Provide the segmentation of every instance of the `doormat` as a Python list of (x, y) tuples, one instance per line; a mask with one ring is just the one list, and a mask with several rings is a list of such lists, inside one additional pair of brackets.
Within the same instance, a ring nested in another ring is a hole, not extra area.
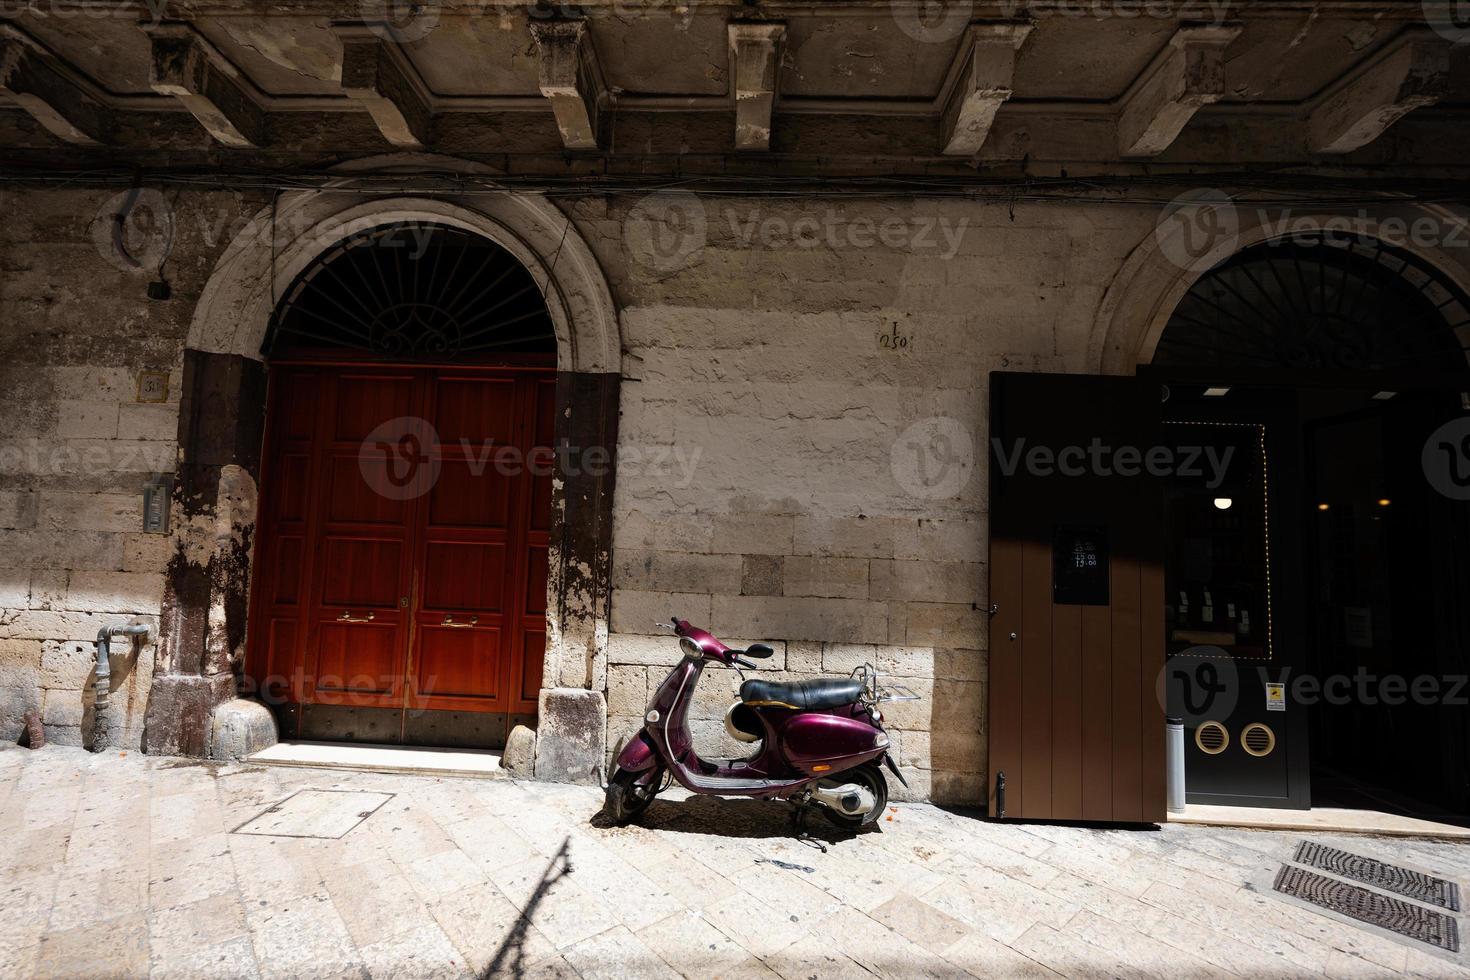
[(1453, 911), (1460, 911), (1459, 889), (1456, 884), (1433, 876), (1319, 844), (1303, 841), (1299, 845), (1293, 859), (1296, 863), (1316, 868), (1387, 891)]
[(1355, 885), (1327, 877), (1293, 866), (1283, 866), (1276, 876), (1273, 886), (1280, 893), (1301, 899), (1323, 908), (1453, 953), (1460, 951), (1456, 920), (1445, 914)]
[(232, 832), (237, 834), (302, 838), (339, 839), (354, 829), (390, 799), (394, 794), (370, 792), (305, 789), (298, 792), (265, 810)]

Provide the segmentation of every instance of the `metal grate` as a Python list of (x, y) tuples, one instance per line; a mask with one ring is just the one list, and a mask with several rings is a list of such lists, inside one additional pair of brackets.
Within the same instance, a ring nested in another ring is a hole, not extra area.
[(1459, 943), (1456, 920), (1451, 916), (1352, 884), (1289, 865), (1281, 867), (1272, 886), (1279, 893), (1301, 899), (1317, 906), (1450, 952), (1459, 952)]
[(1196, 743), (1200, 750), (1207, 754), (1215, 755), (1223, 752), (1229, 743), (1229, 734), (1222, 724), (1216, 721), (1206, 721), (1196, 729), (1195, 738)]
[(1364, 236), (1323, 233), (1261, 243), (1242, 250), (1200, 277), (1180, 302), (1160, 338), (1154, 364), (1246, 368), (1370, 370), (1427, 368), (1438, 371), (1467, 367), (1466, 336), (1470, 336), (1470, 299), (1449, 279), (1412, 254)]
[(458, 228), (428, 224), (397, 223), (378, 227), (343, 240), (322, 254), (287, 289), (273, 317), (263, 353), (273, 356), (300, 350), (351, 350), (383, 357), (443, 361), (519, 352), (555, 352), (555, 330), (540, 287), (530, 272), (502, 246)]
[(1275, 749), (1276, 739), (1274, 732), (1269, 726), (1259, 723), (1253, 723), (1245, 727), (1241, 734), (1241, 742), (1247, 753), (1256, 757), (1263, 757), (1269, 754)]
[(1342, 877), (1362, 882), (1375, 887), (1453, 911), (1460, 911), (1459, 890), (1456, 884), (1436, 877), (1304, 840), (1299, 844), (1293, 859), (1296, 863), (1320, 869)]

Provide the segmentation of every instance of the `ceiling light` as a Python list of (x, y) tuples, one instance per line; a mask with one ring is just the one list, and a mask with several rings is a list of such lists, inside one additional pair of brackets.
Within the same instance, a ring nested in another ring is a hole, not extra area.
[(1202, 394), (1206, 397), (1224, 397), (1231, 389), (1228, 387), (1207, 387)]
[(1218, 497), (1213, 500), (1214, 507), (1222, 511), (1227, 510), (1233, 505), (1233, 499), (1228, 497)]
[(1386, 401), (1394, 397), (1398, 393), (1394, 391), (1379, 391), (1372, 396), (1373, 401), (1374, 400)]
[(1329, 504), (1324, 502), (1317, 504), (1317, 510), (1326, 512), (1325, 511), (1329, 510)]

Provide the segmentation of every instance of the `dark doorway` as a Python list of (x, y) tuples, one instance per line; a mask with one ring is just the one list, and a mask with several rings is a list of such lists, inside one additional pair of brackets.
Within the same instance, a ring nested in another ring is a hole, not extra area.
[(1470, 334), (1470, 303), (1452, 282), (1409, 253), (1363, 237), (1322, 235), (1268, 243), (1244, 250), (1201, 277), (1177, 308), (1144, 375), (1169, 385), (1164, 417), (1194, 442), (1236, 451), (1235, 465), (1220, 486), (1176, 477), (1169, 485), (1166, 604), (1172, 707), (1186, 716), (1189, 802), (1292, 807), (1354, 807), (1462, 823), (1470, 811), (1470, 724), (1464, 679), (1470, 668), (1470, 499), (1435, 474), (1431, 454), (1443, 448), (1470, 481), (1470, 439), (1436, 434), (1469, 427), (1465, 337)]
[(1312, 799), (1313, 805), (1376, 809), (1447, 822), (1465, 822), (1470, 811), (1469, 708), (1466, 611), (1470, 588), (1467, 578), (1467, 508), (1445, 497), (1425, 478), (1421, 457), (1427, 437), (1458, 408), (1455, 394), (1405, 393), (1365, 400), (1350, 393), (1319, 391), (1302, 394), (1308, 496), (1306, 581), (1310, 668), (1323, 682), (1318, 706), (1312, 711)]

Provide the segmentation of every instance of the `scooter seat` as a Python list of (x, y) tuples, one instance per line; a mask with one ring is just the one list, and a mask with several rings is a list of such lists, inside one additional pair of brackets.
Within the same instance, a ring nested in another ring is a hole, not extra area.
[(746, 680), (740, 687), (740, 697), (743, 702), (754, 707), (784, 707), (805, 710), (814, 710), (838, 707), (856, 702), (865, 690), (863, 681), (850, 678), (820, 678), (791, 682), (766, 681), (754, 679)]

